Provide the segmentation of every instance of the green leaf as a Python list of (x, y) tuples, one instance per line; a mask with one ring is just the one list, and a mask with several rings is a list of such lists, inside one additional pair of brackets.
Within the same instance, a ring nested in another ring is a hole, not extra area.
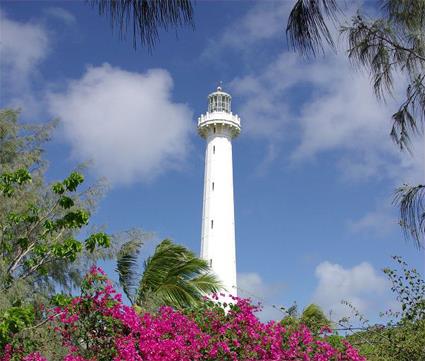
[(83, 210), (80, 209), (75, 211), (69, 212), (61, 219), (58, 220), (57, 223), (60, 227), (73, 229), (71, 228), (80, 228), (83, 226), (88, 224), (88, 222), (90, 215), (87, 211)]
[(53, 305), (62, 307), (66, 306), (71, 302), (72, 298), (71, 296), (63, 294), (56, 294), (51, 298), (51, 302)]
[(31, 176), (27, 169), (18, 169), (17, 171), (9, 173), (4, 173), (0, 175), (0, 193), (7, 197), (11, 197), (15, 191), (14, 184), (20, 185), (31, 180)]
[(80, 185), (84, 180), (84, 179), (83, 175), (77, 172), (72, 172), (63, 182), (67, 190), (72, 192), (76, 190), (79, 184)]
[(52, 189), (52, 191), (56, 194), (60, 195), (64, 193), (65, 192), (65, 188), (63, 184), (60, 182), (56, 182), (58, 183), (53, 184)]
[(14, 177), (13, 181), (20, 185), (26, 182), (31, 180), (31, 176), (28, 170), (26, 169), (19, 169), (14, 173)]
[(67, 209), (72, 208), (70, 207), (74, 206), (74, 202), (70, 197), (66, 196), (61, 196), (58, 202), (59, 202), (59, 204), (62, 208)]
[(90, 237), (85, 240), (85, 246), (88, 251), (93, 252), (96, 246), (97, 245), (102, 247), (107, 248), (110, 246), (110, 239), (108, 235), (102, 232), (101, 232), (94, 234), (90, 235)]
[(68, 238), (61, 244), (54, 244), (52, 247), (52, 252), (56, 257), (61, 258), (66, 258), (70, 260), (71, 261), (75, 261), (77, 257), (78, 253), (82, 252), (82, 246), (81, 242), (78, 241), (73, 238)]

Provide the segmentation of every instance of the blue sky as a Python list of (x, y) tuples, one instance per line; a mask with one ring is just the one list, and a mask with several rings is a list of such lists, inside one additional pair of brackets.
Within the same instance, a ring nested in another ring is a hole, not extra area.
[[(339, 300), (349, 299), (371, 318), (393, 302), (381, 269), (391, 264), (390, 255), (401, 255), (413, 266), (424, 272), (424, 255), (403, 240), (397, 221), (397, 211), (391, 204), (394, 188), (403, 183), (424, 182), (424, 139), (415, 139), (415, 156), (399, 153), (389, 138), (390, 118), (403, 94), (404, 79), (397, 79), (394, 98), (385, 104), (376, 102), (366, 73), (352, 69), (346, 59), (344, 39), (340, 40), (338, 52), (306, 62), (287, 47), (284, 30), (292, 2), (196, 2), (195, 7), (195, 29), (185, 28), (160, 34), (160, 42), (150, 54), (145, 48), (133, 49), (131, 36), (123, 40), (109, 28), (109, 20), (83, 2), (2, 2), (0, 9), (1, 106), (21, 107), (24, 121), (38, 123), (58, 116), (62, 121), (45, 155), (50, 162), (48, 178), (54, 180), (65, 176), (81, 162), (92, 160), (88, 173), (89, 183), (106, 176), (111, 185), (91, 222), (96, 225), (104, 225), (110, 233), (138, 227), (155, 234), (156, 241), (168, 237), (199, 253), (202, 203), (204, 142), (196, 133), (196, 118), (207, 110), (206, 98), (220, 80), (233, 97), (233, 111), (241, 115), (242, 133), (233, 143), (238, 279), (241, 292), (265, 303), (264, 319), (282, 316), (271, 305), (290, 305), (295, 299), (301, 308), (314, 301), (336, 317), (345, 314)], [(112, 276), (113, 263), (105, 266)], [(357, 5), (345, 12), (353, 12)]]

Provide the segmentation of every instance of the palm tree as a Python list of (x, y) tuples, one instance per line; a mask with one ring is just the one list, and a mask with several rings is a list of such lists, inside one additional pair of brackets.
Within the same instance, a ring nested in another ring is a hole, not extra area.
[(138, 257), (141, 245), (140, 241), (129, 241), (121, 249), (117, 262), (117, 269), (119, 276), (119, 281), (125, 293), (133, 305), (145, 308), (153, 298), (158, 305), (167, 305), (177, 308), (183, 308), (195, 305), (206, 295), (220, 291), (221, 284), (216, 277), (209, 269), (208, 262), (195, 256), (193, 252), (184, 247), (166, 239), (157, 246), (153, 255), (144, 261), (144, 271), (141, 277), (137, 278)]

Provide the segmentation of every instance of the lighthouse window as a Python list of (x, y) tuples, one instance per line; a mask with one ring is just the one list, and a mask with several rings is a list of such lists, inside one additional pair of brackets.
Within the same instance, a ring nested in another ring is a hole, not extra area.
[(211, 220), (211, 229), (213, 229), (213, 224), (214, 226), (213, 220)]
[(212, 267), (212, 259), (210, 259), (209, 262), (209, 266)]
[(213, 132), (216, 133), (216, 127), (214, 127)]
[(215, 154), (215, 144), (213, 147), (213, 154)]
[(214, 182), (212, 182), (212, 190), (214, 190)]

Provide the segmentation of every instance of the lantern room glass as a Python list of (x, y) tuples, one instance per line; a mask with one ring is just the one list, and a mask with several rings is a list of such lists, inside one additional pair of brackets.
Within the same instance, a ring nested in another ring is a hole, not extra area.
[(225, 112), (230, 113), (231, 109), (231, 96), (225, 93), (214, 93), (209, 96), (208, 111), (211, 112)]

